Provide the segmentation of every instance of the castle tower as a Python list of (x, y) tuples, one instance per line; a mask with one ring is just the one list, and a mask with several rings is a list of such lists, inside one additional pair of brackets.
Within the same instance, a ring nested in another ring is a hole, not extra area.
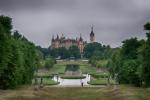
[(57, 40), (59, 40), (59, 37), (57, 33), (56, 41)]
[(93, 31), (93, 25), (91, 28), (90, 39), (91, 44), (92, 43), (95, 42), (95, 35)]
[(60, 46), (59, 42), (60, 44), (59, 36), (57, 35), (55, 44), (55, 48), (59, 48)]
[(62, 32), (61, 39), (65, 39), (65, 37), (63, 33)]
[(54, 35), (52, 35), (52, 38), (51, 42), (54, 42)]

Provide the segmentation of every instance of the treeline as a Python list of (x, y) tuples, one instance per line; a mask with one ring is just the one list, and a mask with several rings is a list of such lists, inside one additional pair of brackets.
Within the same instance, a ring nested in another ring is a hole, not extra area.
[[(65, 47), (55, 48), (43, 48), (39, 46), (36, 47), (43, 53), (44, 57), (45, 58), (49, 57), (56, 58), (60, 57), (60, 59), (67, 59), (71, 57), (75, 57), (73, 58), (77, 59), (81, 58), (81, 54), (79, 48), (76, 46), (74, 45), (69, 48), (67, 50)], [(109, 47), (111, 46), (107, 45), (108, 46), (104, 45), (100, 44), (102, 43), (93, 42), (95, 43), (90, 43), (86, 45), (83, 51), (83, 57), (85, 58), (92, 59), (90, 60), (95, 59), (107, 59), (111, 55), (113, 51), (114, 51), (116, 50)]]
[(36, 47), (42, 52), (43, 52), (44, 56), (44, 58), (50, 57), (55, 58), (65, 59), (69, 59), (71, 57), (75, 57), (73, 58), (77, 59), (81, 57), (79, 48), (76, 46), (74, 45), (72, 46), (68, 49), (64, 48), (66, 47), (56, 48), (49, 48), (51, 47), (47, 48), (42, 48), (39, 46), (40, 47)]
[(147, 32), (146, 34), (147, 38), (146, 40), (139, 40), (136, 38), (132, 38), (125, 40), (122, 42), (123, 44), (121, 48), (115, 51), (115, 52), (112, 56), (109, 61), (108, 66), (109, 71), (113, 77), (115, 77), (120, 84), (133, 84), (137, 86), (142, 86), (142, 85), (146, 86), (150, 86), (150, 23), (149, 23), (144, 26), (144, 27)]
[(18, 31), (12, 32), (11, 31), (13, 26), (12, 25), (12, 19), (6, 16), (0, 16), (0, 87), (1, 89), (14, 88), (17, 86), (25, 84), (30, 84), (32, 80), (34, 73), (35, 69), (36, 70), (40, 63), (40, 59), (41, 55), (40, 51), (36, 49), (35, 45), (26, 39), (24, 36), (20, 35)]
[(101, 67), (106, 67), (107, 63), (107, 59), (111, 57), (110, 56), (114, 53), (112, 52), (116, 51), (117, 48), (114, 49), (112, 48), (108, 45), (102, 45), (101, 43), (93, 42), (95, 43), (90, 43), (85, 46), (84, 51), (84, 57), (89, 59), (89, 63), (93, 64), (91, 65), (98, 68)]

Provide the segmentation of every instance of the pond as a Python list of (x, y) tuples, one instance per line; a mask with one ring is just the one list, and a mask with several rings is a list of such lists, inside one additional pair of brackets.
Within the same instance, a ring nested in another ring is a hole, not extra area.
[(62, 79), (62, 78), (58, 76), (54, 76), (52, 79), (52, 80), (60, 82), (61, 83), (57, 85), (62, 86), (81, 86), (81, 82), (83, 82), (83, 85), (88, 85), (87, 82), (90, 81), (90, 75), (86, 74), (84, 74), (82, 75), (87, 77), (83, 79)]

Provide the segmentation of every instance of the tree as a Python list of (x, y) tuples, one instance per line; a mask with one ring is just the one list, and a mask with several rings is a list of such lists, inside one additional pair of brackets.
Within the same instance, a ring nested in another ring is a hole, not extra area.
[(6, 74), (9, 72), (8, 67), (10, 60), (11, 54), (10, 47), (11, 49), (10, 44), (11, 42), (10, 41), (11, 37), (10, 39), (10, 34), (6, 34), (6, 32), (10, 31), (7, 29), (7, 24), (5, 24), (5, 20), (6, 22), (10, 22), (7, 20), (9, 18), (2, 16), (0, 16), (0, 80), (1, 80), (0, 84), (0, 88), (6, 88), (6, 85), (7, 87), (9, 83), (6, 83), (8, 82), (4, 80), (9, 80), (10, 78), (9, 74)]
[(107, 65), (108, 70), (113, 78), (115, 75), (116, 73), (117, 75), (122, 65), (122, 61), (123, 62), (120, 55), (120, 49), (116, 49), (116, 50), (112, 55), (107, 64)]
[(137, 60), (125, 60), (123, 63), (122, 67), (119, 69), (118, 75), (118, 79), (119, 83), (123, 83), (134, 84), (138, 86), (140, 85), (140, 78), (137, 73), (137, 69), (139, 64), (138, 64)]
[(146, 23), (144, 26), (145, 31), (146, 30), (150, 30), (150, 23)]
[(53, 67), (53, 66), (56, 62), (54, 58), (50, 57), (46, 59), (45, 64), (45, 68), (49, 69)]
[(6, 34), (11, 34), (12, 25), (11, 22), (12, 24), (12, 19), (10, 17), (4, 16), (2, 16), (4, 15), (0, 16), (0, 23), (2, 24)]
[(14, 88), (20, 85), (25, 84), (30, 84), (32, 80), (35, 69), (35, 66), (39, 66), (36, 64), (38, 63), (37, 60), (39, 56), (38, 55), (37, 49), (36, 49), (34, 44), (27, 40), (24, 36), (20, 35), (18, 31), (15, 31), (15, 32), (12, 36), (11, 31), (12, 26), (11, 23), (11, 18), (4, 16), (0, 16), (0, 81), (0, 89), (3, 89)]
[(121, 51), (121, 55), (123, 59), (137, 59), (137, 55), (138, 55), (137, 49), (141, 46), (139, 40), (138, 42), (137, 38), (133, 38), (125, 40), (122, 42), (123, 44)]
[(80, 56), (80, 51), (78, 47), (76, 46), (71, 46), (69, 49), (70, 57), (74, 57), (77, 58), (75, 59), (80, 58), (81, 54)]
[(98, 51), (103, 52), (103, 48), (101, 44), (96, 42), (92, 43), (90, 43), (85, 46), (84, 51), (84, 57), (89, 58), (95, 55), (93, 55), (94, 53), (94, 52)]
[(14, 38), (17, 39), (21, 39), (22, 37), (21, 33), (20, 35), (19, 32), (16, 30), (13, 35)]
[[(36, 46), (36, 47), (42, 54), (44, 58), (44, 59), (50, 55), (52, 56), (54, 53), (51, 53), (51, 52), (50, 48), (43, 48), (40, 46)], [(53, 57), (54, 57), (54, 56), (53, 55)]]
[[(141, 58), (142, 62), (141, 61), (142, 65), (141, 70), (142, 70), (141, 75), (142, 79), (144, 82), (146, 86), (150, 86), (150, 78), (149, 80), (150, 74), (150, 62), (149, 64), (150, 60), (150, 33), (150, 32), (146, 33), (147, 39), (145, 43), (142, 48), (141, 53), (142, 58), (141, 56), (142, 60)], [(145, 30), (149, 30), (148, 31), (150, 30), (150, 23), (148, 23), (144, 25)]]
[(59, 57), (60, 55), (61, 59), (66, 59), (72, 57), (72, 56), (76, 58), (80, 58), (80, 51), (78, 47), (76, 46), (72, 46), (68, 49), (67, 49), (64, 47), (56, 48), (50, 49), (50, 56), (54, 57), (55, 58)]
[(58, 48), (58, 56), (62, 57), (61, 58), (61, 59), (65, 59), (70, 57), (70, 54), (69, 50), (68, 50), (64, 47), (60, 47), (62, 48)]
[(122, 48), (118, 51), (115, 53), (114, 53), (109, 62), (108, 65), (109, 72), (110, 72), (112, 76), (113, 76), (117, 75), (117, 79), (119, 83), (131, 84), (138, 85), (138, 87), (141, 83), (141, 80), (138, 73), (139, 66), (138, 55), (138, 50), (141, 45), (141, 42), (136, 39), (138, 38), (132, 38), (130, 39), (124, 40), (123, 43)]

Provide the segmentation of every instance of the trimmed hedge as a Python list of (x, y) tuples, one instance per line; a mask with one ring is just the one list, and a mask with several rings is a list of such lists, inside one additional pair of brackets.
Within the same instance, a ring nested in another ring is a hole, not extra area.
[(86, 78), (86, 76), (61, 76), (62, 79), (82, 79)]

